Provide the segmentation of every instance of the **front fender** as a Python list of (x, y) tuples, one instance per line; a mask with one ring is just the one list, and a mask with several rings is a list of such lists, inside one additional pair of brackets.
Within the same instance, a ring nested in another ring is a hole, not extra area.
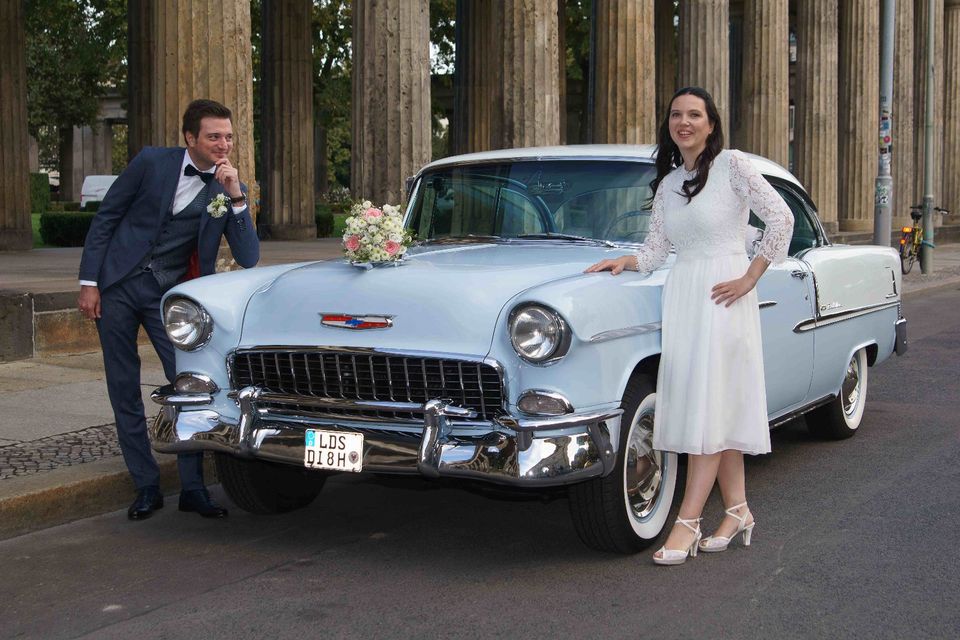
[[(501, 310), (489, 355), (503, 364), (508, 382), (507, 394), (511, 410), (515, 411), (518, 398), (523, 391), (533, 389), (554, 391), (565, 396), (577, 410), (590, 410), (618, 406), (630, 376), (639, 362), (659, 354), (662, 287), (667, 271), (660, 270), (648, 275), (629, 272), (613, 277), (609, 273), (579, 274), (527, 289), (513, 297)], [(522, 360), (515, 352), (510, 341), (508, 319), (512, 309), (523, 303), (538, 303), (553, 308), (564, 318), (572, 333), (570, 349), (562, 359), (546, 365), (535, 365)]]

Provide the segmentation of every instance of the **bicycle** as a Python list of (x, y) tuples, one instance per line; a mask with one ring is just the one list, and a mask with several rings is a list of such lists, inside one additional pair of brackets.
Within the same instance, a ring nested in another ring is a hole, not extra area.
[[(923, 204), (910, 207), (910, 215), (914, 223), (912, 226), (902, 226), (899, 252), (901, 264), (901, 270), (904, 275), (910, 272), (919, 255), (921, 247), (924, 243), (922, 222), (923, 210)], [(949, 211), (935, 206), (932, 211), (945, 215), (949, 215)], [(930, 247), (934, 245), (928, 243)]]

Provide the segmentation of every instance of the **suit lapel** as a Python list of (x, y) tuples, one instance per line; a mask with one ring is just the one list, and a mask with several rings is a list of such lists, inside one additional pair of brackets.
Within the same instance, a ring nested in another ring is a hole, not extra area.
[(172, 148), (161, 168), (161, 173), (164, 177), (160, 203), (160, 212), (161, 220), (170, 212), (179, 181), (184, 152), (184, 148)]

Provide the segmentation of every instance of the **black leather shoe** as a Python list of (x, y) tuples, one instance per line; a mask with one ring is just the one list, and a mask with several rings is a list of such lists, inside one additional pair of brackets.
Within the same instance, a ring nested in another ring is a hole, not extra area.
[(206, 518), (225, 518), (228, 514), (227, 509), (220, 506), (211, 499), (206, 489), (196, 490), (181, 491), (179, 499), (179, 510), (186, 512), (195, 512)]
[(163, 508), (163, 498), (158, 486), (148, 486), (139, 490), (135, 500), (128, 509), (127, 513), (129, 520), (142, 520), (150, 517), (154, 511)]

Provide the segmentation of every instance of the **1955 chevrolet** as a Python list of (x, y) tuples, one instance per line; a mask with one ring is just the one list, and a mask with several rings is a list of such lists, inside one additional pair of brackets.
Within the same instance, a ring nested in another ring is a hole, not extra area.
[[(404, 223), (419, 239), (399, 264), (365, 268), (342, 261), (302, 263), (219, 274), (179, 284), (163, 298), (166, 331), (177, 348), (177, 379), (152, 395), (162, 408), (150, 431), (158, 452), (213, 450), (222, 487), (240, 509), (271, 514), (308, 506), (331, 473), (417, 474), (429, 478), (460, 478), (512, 487), (566, 487), (574, 526), (587, 546), (618, 552), (636, 552), (659, 538), (676, 497), (678, 456), (651, 449), (660, 340), (661, 289), (674, 258), (654, 273), (584, 274), (583, 269), (601, 259), (624, 254), (642, 242), (648, 225), (653, 146), (570, 146), (497, 151), (448, 158), (426, 165), (412, 182)], [(897, 253), (888, 247), (831, 245), (816, 216), (815, 206), (796, 179), (780, 166), (758, 157), (750, 157), (791, 208), (796, 220), (788, 260), (767, 270), (758, 285), (770, 425), (775, 426), (806, 412), (809, 428), (826, 438), (846, 438), (856, 433), (864, 413), (870, 367), (906, 349), (906, 326), (900, 309), (900, 273)], [(755, 219), (756, 228), (743, 238), (749, 252), (763, 228)]]

